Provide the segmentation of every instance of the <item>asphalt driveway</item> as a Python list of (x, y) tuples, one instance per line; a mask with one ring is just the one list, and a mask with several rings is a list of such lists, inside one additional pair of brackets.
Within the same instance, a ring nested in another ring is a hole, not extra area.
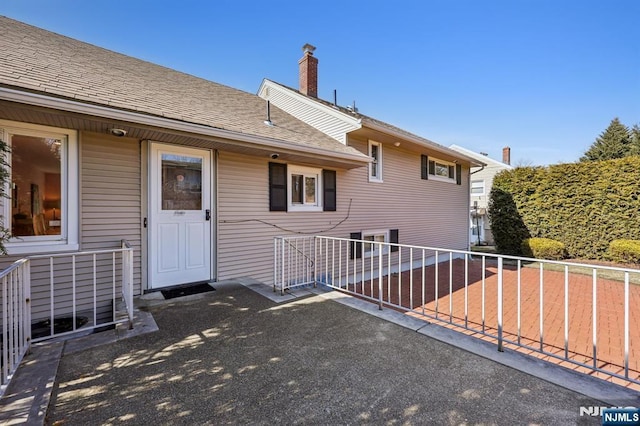
[(47, 424), (419, 424), (457, 425), (462, 424), (600, 424), (598, 419), (579, 415), (580, 406), (602, 406), (601, 402), (347, 306), (322, 295), (313, 295), (277, 304), (241, 285), (227, 284), (196, 298), (174, 299), (149, 308), (159, 327), (159, 331), (62, 356), (47, 418)]

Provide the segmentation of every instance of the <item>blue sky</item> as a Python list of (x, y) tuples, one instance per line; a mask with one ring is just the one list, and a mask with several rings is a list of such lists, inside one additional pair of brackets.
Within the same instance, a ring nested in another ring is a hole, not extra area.
[(512, 147), (512, 163), (538, 165), (576, 161), (616, 116), (629, 127), (640, 122), (640, 0), (542, 0), (306, 1), (253, 1), (231, 0), (202, 1), (122, 0), (1, 0), (0, 14), (46, 29), (253, 93), (264, 77), (298, 88), (298, 60), (302, 55), (301, 46), (309, 42), (317, 47), (315, 54), (319, 61), (319, 97), (332, 101), (334, 88), (340, 105), (356, 103), (360, 112), (403, 128), (444, 145), (457, 144), (500, 160), (503, 145)]

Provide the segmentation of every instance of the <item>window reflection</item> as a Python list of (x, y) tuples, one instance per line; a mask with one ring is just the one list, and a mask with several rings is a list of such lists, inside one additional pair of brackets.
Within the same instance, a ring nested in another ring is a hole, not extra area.
[(64, 212), (61, 202), (62, 197), (61, 186), (61, 151), (64, 147), (63, 141), (59, 139), (19, 135), (11, 135), (11, 189), (10, 193), (11, 201), (11, 232), (14, 237), (50, 235), (61, 235), (61, 225)]
[(171, 154), (162, 154), (162, 210), (202, 210), (202, 158), (183, 156)]

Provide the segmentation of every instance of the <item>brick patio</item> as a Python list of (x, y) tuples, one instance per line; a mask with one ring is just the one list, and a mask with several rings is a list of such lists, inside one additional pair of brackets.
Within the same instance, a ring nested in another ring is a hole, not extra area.
[[(452, 296), (449, 290), (450, 262), (443, 262), (438, 265), (438, 281), (436, 302), (435, 266), (425, 267), (424, 274), (427, 288), (423, 292), (421, 285), (423, 272), (421, 268), (413, 270), (413, 290), (410, 285), (411, 271), (400, 274), (392, 274), (389, 288), (387, 275), (383, 280), (383, 300), (397, 305), (401, 300), (401, 306), (415, 315), (436, 315), (436, 304), (438, 320), (450, 321), (458, 328), (465, 325), (464, 303), (465, 297), (465, 261), (457, 259), (451, 263), (452, 276)], [(597, 287), (597, 364), (599, 368), (624, 376), (624, 282), (598, 278)], [(570, 272), (568, 276), (569, 298), (568, 359), (593, 365), (592, 325), (593, 321), (593, 299), (592, 276)], [(564, 272), (544, 270), (544, 280), (543, 351), (564, 357), (564, 312), (565, 276)], [(520, 269), (521, 281), (521, 310), (520, 343), (540, 351), (540, 272), (538, 267), (526, 266)], [(475, 334), (482, 338), (489, 338), (477, 332), (483, 330), (482, 301), (482, 260), (469, 260), (468, 265), (469, 282), (467, 288), (468, 311), (466, 320), (469, 330), (464, 329), (465, 334)], [(517, 312), (517, 267), (505, 265), (503, 269), (503, 333), (505, 340), (518, 341)], [(630, 313), (629, 378), (640, 381), (640, 285), (630, 284)], [(485, 283), (484, 332), (497, 336), (497, 264), (487, 262), (485, 270)], [(509, 349), (516, 349), (550, 361), (634, 388), (640, 387), (598, 372), (592, 372), (588, 369), (524, 348), (506, 344)], [(363, 295), (378, 298), (378, 281), (360, 283), (349, 289)]]

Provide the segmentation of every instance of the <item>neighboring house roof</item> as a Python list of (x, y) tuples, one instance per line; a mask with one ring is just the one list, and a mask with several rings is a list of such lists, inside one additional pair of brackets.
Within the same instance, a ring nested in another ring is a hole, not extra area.
[(453, 144), (449, 148), (464, 154), (468, 156), (484, 162), (488, 166), (494, 166), (499, 167), (505, 169), (513, 169), (513, 166), (510, 165), (491, 158), (483, 154), (475, 152), (457, 145)]
[[(303, 122), (275, 107), (270, 108), (273, 126), (266, 125), (266, 102), (255, 95), (171, 69), (118, 53), (0, 16), (0, 100), (29, 103), (29, 98), (20, 98), (15, 92), (28, 93), (66, 101), (70, 109), (77, 103), (134, 114), (122, 116), (128, 119), (138, 116), (142, 122), (145, 116), (159, 118), (154, 123), (185, 123), (192, 126), (175, 127), (195, 133), (206, 132), (208, 128), (224, 131), (213, 134), (243, 139), (243, 134), (260, 138), (259, 143), (266, 144), (272, 142), (281, 147), (282, 143), (299, 150), (311, 150), (316, 154), (336, 155), (361, 164), (369, 161), (367, 156), (350, 147), (345, 146)], [(92, 114), (100, 114), (101, 109), (93, 108)]]
[(295, 89), (268, 79), (264, 79), (257, 93), (264, 97), (268, 98), (264, 91), (268, 87), (273, 87), (287, 91), (290, 96), (295, 96), (308, 103), (315, 103), (316, 106), (323, 109), (325, 113), (335, 116), (340, 116), (348, 127), (348, 132), (366, 128), (370, 129), (376, 132), (381, 132), (397, 138), (406, 140), (429, 149), (455, 158), (460, 158), (466, 160), (473, 166), (481, 166), (485, 164), (483, 160), (460, 152), (454, 151), (445, 146), (439, 144), (423, 137), (419, 136), (393, 125), (366, 115), (349, 108), (340, 106), (313, 96), (306, 95)]

